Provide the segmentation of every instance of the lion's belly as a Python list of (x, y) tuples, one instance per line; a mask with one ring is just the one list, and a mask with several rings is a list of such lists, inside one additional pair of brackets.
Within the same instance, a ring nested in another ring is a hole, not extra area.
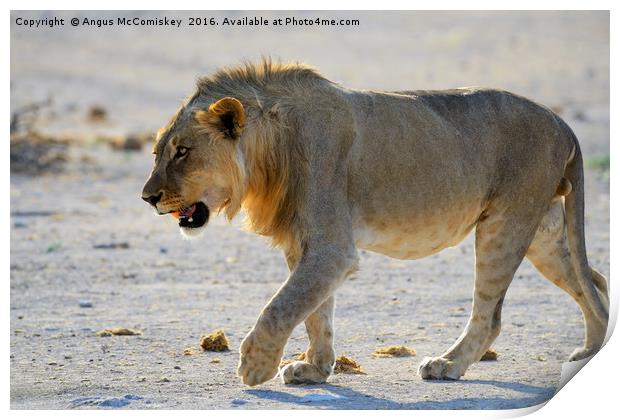
[[(359, 218), (354, 221), (353, 228), (354, 243), (359, 248), (383, 254), (397, 259), (419, 259), (436, 253), (447, 247), (455, 246), (463, 240), (473, 228), (479, 216), (479, 209), (470, 209), (449, 214), (435, 215), (427, 219), (423, 218), (387, 222), (380, 220), (365, 221)], [(389, 221), (389, 216), (384, 219)]]

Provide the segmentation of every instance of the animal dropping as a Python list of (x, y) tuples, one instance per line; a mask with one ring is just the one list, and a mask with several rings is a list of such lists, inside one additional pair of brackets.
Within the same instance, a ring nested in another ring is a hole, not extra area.
[(126, 336), (141, 335), (142, 333), (141, 331), (120, 327), (114, 327), (116, 328), (111, 328), (98, 331), (96, 335), (100, 337), (119, 336)]
[(372, 354), (372, 356), (381, 358), (394, 357), (409, 357), (417, 355), (415, 349), (404, 346), (387, 346), (389, 347), (384, 347), (376, 349)]
[(206, 336), (201, 337), (200, 341), (200, 345), (203, 350), (208, 351), (221, 352), (229, 350), (229, 343), (227, 338), (223, 330), (217, 330), (212, 333)]
[(480, 360), (481, 361), (496, 361), (498, 357), (498, 354), (496, 350), (492, 348), (489, 348), (483, 355)]
[(344, 355), (340, 355), (342, 356), (337, 357), (336, 362), (334, 368), (334, 373), (339, 374), (361, 374), (366, 375), (366, 372), (362, 369), (360, 364), (355, 360)]

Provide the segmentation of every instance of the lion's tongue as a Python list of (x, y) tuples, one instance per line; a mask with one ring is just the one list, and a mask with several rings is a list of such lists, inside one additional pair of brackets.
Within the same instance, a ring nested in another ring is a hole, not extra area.
[(187, 208), (182, 209), (179, 211), (180, 215), (181, 216), (186, 217), (190, 217), (194, 213), (196, 209), (196, 205), (194, 203), (193, 205)]

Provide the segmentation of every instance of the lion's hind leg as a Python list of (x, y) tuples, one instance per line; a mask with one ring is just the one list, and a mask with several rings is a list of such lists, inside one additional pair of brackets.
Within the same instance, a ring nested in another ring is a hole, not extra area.
[(454, 344), (442, 356), (423, 359), (419, 367), (419, 374), (424, 379), (459, 379), (473, 362), (477, 362), (499, 334), (500, 330), (502, 306), (505, 294), (516, 270), (520, 264), (531, 241), (540, 218), (536, 211), (526, 214), (517, 214), (508, 207), (503, 211), (497, 210), (489, 211), (487, 217), (479, 221), (476, 230), (475, 250), (476, 258), (476, 274), (472, 312), (464, 331)]
[[(606, 331), (606, 325), (599, 320), (584, 295), (571, 262), (571, 255), (566, 233), (564, 213), (564, 208), (561, 201), (556, 201), (542, 220), (535, 237), (527, 253), (527, 257), (533, 264), (546, 278), (565, 291), (577, 302), (583, 314), (585, 325), (585, 341), (584, 346), (575, 350), (568, 360), (578, 360), (593, 355), (602, 345)], [(593, 281), (600, 299), (604, 307), (608, 309), (609, 302), (607, 282), (604, 276), (597, 271), (591, 268)]]

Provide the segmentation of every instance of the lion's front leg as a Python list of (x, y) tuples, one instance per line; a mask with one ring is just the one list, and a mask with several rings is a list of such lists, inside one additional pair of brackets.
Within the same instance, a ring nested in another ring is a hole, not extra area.
[(333, 345), (333, 330), (334, 296), (327, 299), (322, 305), (306, 319), (305, 323), (309, 339), (309, 346), (306, 352), (304, 361), (298, 361), (287, 365), (283, 367), (281, 373), (282, 379), (285, 384), (324, 383), (332, 372), (335, 360), (335, 355)]
[[(241, 344), (238, 374), (245, 384), (252, 386), (262, 383), (276, 376), (286, 342), (295, 326), (315, 312), (333, 293), (350, 272), (357, 268), (357, 258), (352, 256), (351, 248), (345, 249), (341, 252), (332, 248), (327, 252), (309, 252), (303, 256), (299, 264), (289, 278), (263, 310), (256, 324)], [(315, 342), (313, 360), (325, 366), (322, 360), (325, 354), (322, 343)], [(322, 323), (314, 323), (312, 328), (320, 332)]]

